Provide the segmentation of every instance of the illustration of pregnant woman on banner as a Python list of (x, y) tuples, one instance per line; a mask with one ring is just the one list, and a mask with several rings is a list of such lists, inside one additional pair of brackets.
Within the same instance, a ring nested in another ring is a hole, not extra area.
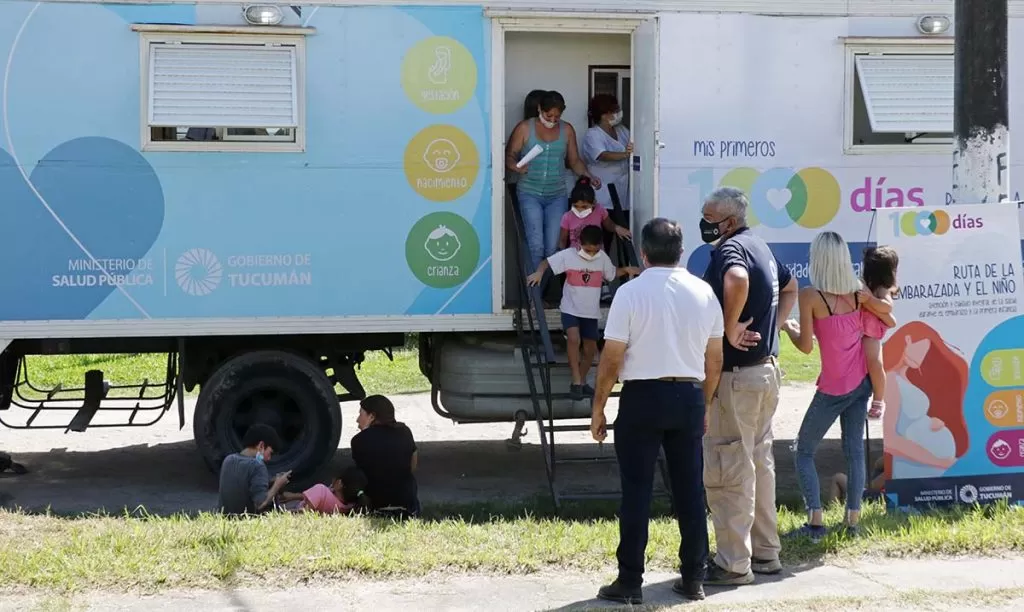
[(968, 379), (968, 363), (956, 350), (945, 343), (934, 329), (921, 321), (912, 321), (896, 330), (883, 344), (883, 363), (886, 374), (886, 411), (883, 417), (886, 479), (918, 479), (939, 477), (968, 451), (969, 438), (963, 411), (963, 405)]

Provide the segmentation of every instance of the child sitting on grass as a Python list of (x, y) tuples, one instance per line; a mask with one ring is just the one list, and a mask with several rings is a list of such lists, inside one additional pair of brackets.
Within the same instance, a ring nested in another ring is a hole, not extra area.
[[(592, 225), (583, 228), (580, 233), (580, 249), (567, 248), (542, 261), (536, 271), (526, 279), (530, 286), (539, 285), (545, 272), (549, 267), (555, 275), (566, 273), (566, 282), (560, 307), (562, 323), (568, 340), (568, 357), (572, 380), (569, 393), (575, 402), (593, 396), (594, 390), (584, 382), (597, 354), (597, 342), (600, 336), (598, 326), (602, 281), (626, 275), (634, 276), (640, 273), (640, 269), (633, 267), (616, 268), (603, 249), (603, 235), (600, 227)], [(583, 347), (582, 364), (580, 356), (581, 338)]]
[(318, 483), (301, 493), (282, 493), (279, 500), (283, 503), (299, 502), (293, 511), (297, 512), (306, 511), (312, 511), (324, 514), (347, 514), (359, 508), (370, 508), (370, 501), (364, 492), (367, 485), (367, 479), (364, 473), (356, 466), (349, 466), (329, 487), (323, 484)]

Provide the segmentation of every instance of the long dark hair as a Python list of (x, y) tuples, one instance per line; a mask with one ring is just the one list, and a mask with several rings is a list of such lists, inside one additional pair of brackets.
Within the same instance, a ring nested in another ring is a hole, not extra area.
[(564, 111), (566, 107), (566, 104), (563, 96), (557, 91), (544, 91), (539, 100), (538, 105), (540, 110), (546, 112), (556, 108), (560, 111)]
[(356, 504), (361, 507), (370, 508), (371, 504), (369, 497), (366, 495), (365, 490), (368, 486), (368, 479), (364, 472), (356, 466), (352, 465), (345, 469), (338, 478), (341, 480), (341, 492), (342, 502), (346, 504)]
[(538, 108), (542, 97), (546, 92), (546, 90), (535, 89), (529, 92), (525, 98), (524, 103), (524, 114), (523, 119), (528, 120), (539, 116)]
[(382, 395), (372, 395), (367, 397), (360, 402), (360, 407), (368, 414), (374, 416), (373, 426), (385, 426), (394, 427), (399, 424), (395, 418), (395, 409), (393, 403), (386, 397)]
[(590, 178), (586, 176), (582, 176), (577, 181), (570, 195), (570, 201), (573, 203), (582, 201), (583, 202), (594, 203), (596, 200), (596, 195)]
[(898, 254), (894, 248), (887, 246), (879, 246), (877, 247), (868, 247), (864, 252), (862, 267), (862, 278), (866, 287), (873, 293), (880, 288), (889, 289), (896, 287), (896, 277), (899, 261)]

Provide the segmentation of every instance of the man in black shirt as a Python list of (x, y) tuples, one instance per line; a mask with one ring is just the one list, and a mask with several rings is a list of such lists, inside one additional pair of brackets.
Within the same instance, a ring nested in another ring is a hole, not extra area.
[(755, 235), (747, 226), (748, 197), (739, 189), (723, 188), (712, 193), (704, 204), (700, 224), (703, 241), (717, 244), (704, 277), (722, 304), (725, 328), (724, 361), (718, 395), (709, 413), (705, 445), (705, 486), (716, 535), (717, 555), (709, 562), (705, 585), (741, 585), (753, 582), (753, 572), (771, 574), (781, 571), (779, 556), (781, 546), (777, 528), (772, 421), (778, 404), (781, 375), (778, 365), (780, 324), (787, 318), (796, 301), (798, 286), (788, 269), (779, 262), (763, 239)]

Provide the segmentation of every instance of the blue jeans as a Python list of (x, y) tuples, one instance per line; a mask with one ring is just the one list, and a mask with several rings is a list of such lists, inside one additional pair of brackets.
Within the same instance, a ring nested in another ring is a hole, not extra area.
[(842, 447), (847, 464), (848, 484), (846, 503), (847, 510), (859, 511), (866, 480), (864, 452), (864, 435), (868, 404), (872, 391), (870, 379), (866, 377), (854, 391), (842, 396), (834, 396), (816, 392), (802, 422), (796, 443), (795, 461), (800, 488), (808, 511), (820, 510), (822, 506), (819, 480), (814, 461), (814, 456), (819, 444), (836, 419), (840, 419), (842, 431)]
[(519, 188), (518, 193), (519, 205), (525, 227), (526, 239), (530, 253), (533, 271), (539, 266), (542, 260), (552, 255), (557, 251), (562, 217), (568, 209), (568, 199), (565, 193), (552, 196), (540, 196), (528, 193)]

